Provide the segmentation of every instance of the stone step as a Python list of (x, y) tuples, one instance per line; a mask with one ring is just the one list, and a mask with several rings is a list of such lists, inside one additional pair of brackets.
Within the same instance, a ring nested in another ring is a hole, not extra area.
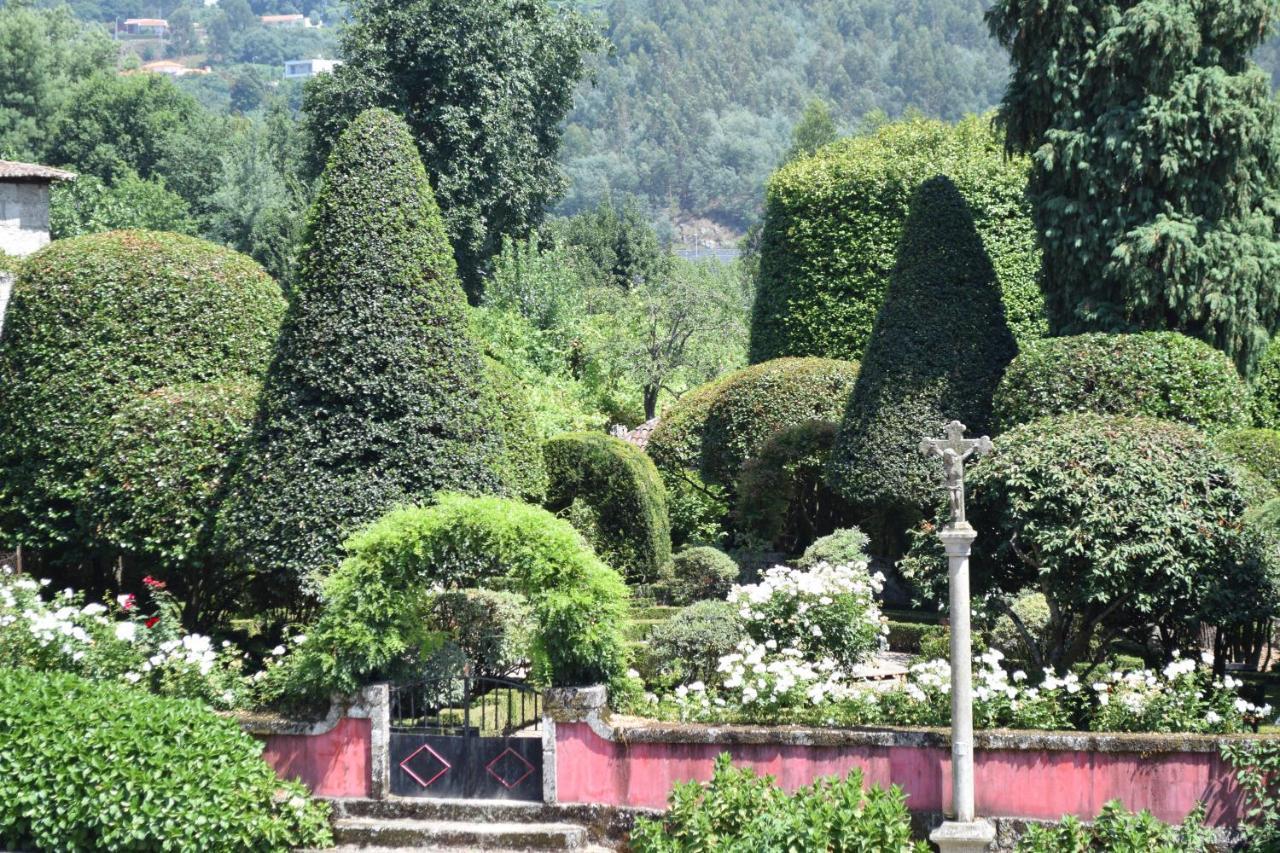
[(334, 818), (374, 818), (384, 820), (398, 820), (402, 819), (477, 822), (536, 823), (541, 822), (572, 822), (573, 818), (563, 818), (564, 807), (548, 806), (539, 802), (494, 800), (402, 798), (380, 799), (334, 798), (329, 800)]
[(569, 823), (487, 822), (471, 822), (440, 820), (399, 819), (389, 820), (371, 817), (341, 817), (333, 822), (334, 842), (341, 847), (364, 849), (479, 850), (510, 851), (584, 850), (589, 843), (586, 828)]

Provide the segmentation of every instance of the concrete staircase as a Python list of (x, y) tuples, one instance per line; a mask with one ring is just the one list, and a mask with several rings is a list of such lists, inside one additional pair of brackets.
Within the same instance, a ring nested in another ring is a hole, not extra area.
[(597, 853), (613, 850), (625, 830), (615, 814), (591, 807), (562, 806), (502, 801), (402, 799), (379, 800), (332, 799), (335, 851), (374, 853), (397, 851), (536, 851), (569, 850)]

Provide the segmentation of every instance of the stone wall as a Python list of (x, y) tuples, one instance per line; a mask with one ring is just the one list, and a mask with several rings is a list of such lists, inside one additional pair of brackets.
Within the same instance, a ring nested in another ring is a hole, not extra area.
[(26, 256), (38, 250), (50, 242), (49, 217), (50, 185), (42, 182), (0, 182), (0, 252), (17, 256)]

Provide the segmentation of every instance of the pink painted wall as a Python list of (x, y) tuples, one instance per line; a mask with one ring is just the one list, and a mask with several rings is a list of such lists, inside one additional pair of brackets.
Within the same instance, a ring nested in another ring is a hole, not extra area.
[[(598, 736), (586, 722), (556, 724), (556, 794), (559, 802), (662, 808), (674, 782), (710, 779), (714, 757), (728, 750), (739, 765), (748, 765), (776, 777), (781, 785), (791, 791), (822, 776), (842, 775), (861, 767), (867, 783), (902, 786), (912, 811), (941, 812), (950, 798), (950, 756), (946, 748), (907, 746), (820, 746), (696, 743), (618, 743)], [(975, 750), (977, 812), (987, 816), (1055, 820), (1069, 813), (1088, 820), (1096, 816), (1105, 803), (1117, 798), (1132, 810), (1147, 809), (1164, 821), (1181, 821), (1200, 800), (1207, 802), (1209, 823), (1227, 827), (1238, 823), (1242, 808), (1232, 772), (1216, 752), (1171, 752), (1152, 754), (1058, 750)]]
[(272, 734), (261, 737), (265, 744), (263, 757), (281, 778), (300, 781), (308, 786), (315, 795), (329, 797), (369, 797), (372, 789), (371, 722), (367, 719), (343, 717), (331, 731), (317, 735)]

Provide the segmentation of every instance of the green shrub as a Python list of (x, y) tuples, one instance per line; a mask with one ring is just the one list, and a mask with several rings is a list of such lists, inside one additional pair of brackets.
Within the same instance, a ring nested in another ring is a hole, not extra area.
[[(129, 554), (149, 556), (177, 582), (191, 584), (197, 578), (183, 578), (182, 567), (205, 558), (214, 510), (220, 500), (231, 461), (250, 431), (260, 386), (255, 382), (239, 380), (160, 388), (127, 401), (112, 418), (87, 481), (91, 523), (102, 541)], [(209, 578), (212, 583), (223, 583), (223, 578)]]
[(677, 614), (653, 627), (648, 637), (647, 653), (641, 658), (648, 683), (665, 682), (672, 684), (689, 683), (700, 680), (709, 683), (716, 680), (716, 671), (720, 658), (733, 652), (745, 634), (736, 608), (724, 601), (698, 601), (681, 610)]
[(729, 753), (718, 756), (711, 781), (678, 783), (671, 793), (668, 812), (660, 819), (639, 818), (630, 836), (631, 849), (638, 853), (693, 853), (706, 850), (772, 851), (868, 850), (883, 853), (928, 850), (924, 844), (911, 842), (911, 819), (903, 792), (896, 785), (887, 791), (874, 784), (864, 791), (862, 771), (854, 768), (845, 779), (824, 778), (789, 795), (777, 786), (772, 776), (758, 776), (754, 770), (734, 768)]
[(1006, 323), (995, 274), (975, 227), (969, 206), (949, 178), (939, 177), (925, 181), (913, 198), (891, 280), (829, 464), (830, 482), (847, 500), (888, 520), (887, 531), (901, 526), (935, 504), (940, 487), (941, 464), (918, 452), (922, 437), (937, 435), (945, 423), (958, 418), (977, 436), (989, 429), (992, 395), (1007, 364), (1017, 352)]
[(501, 481), (505, 483), (522, 499), (528, 502), (539, 503), (545, 498), (548, 478), (542, 451), (542, 441), (525, 386), (511, 371), (500, 362), (490, 358), (484, 358), (487, 381), (486, 392), (493, 395), (492, 404), (502, 441), (502, 448), (495, 464)]
[(477, 677), (501, 678), (510, 676), (528, 662), (535, 628), (532, 610), (526, 597), (517, 593), (483, 589), (444, 591), (433, 598), (425, 615), (426, 628), (444, 633), (448, 644), (458, 649), (472, 667), (472, 674)]
[(1243, 832), (1246, 851), (1273, 851), (1280, 848), (1280, 741), (1272, 740), (1228, 742), (1221, 747), (1222, 755), (1235, 771), (1236, 780), (1243, 794), (1245, 813)]
[(584, 533), (604, 560), (634, 582), (653, 581), (671, 560), (671, 536), (665, 490), (656, 468), (644, 453), (629, 443), (615, 437), (592, 433), (573, 433), (553, 438), (543, 446), (549, 482), (546, 505), (552, 512), (563, 513)]
[(1046, 597), (1040, 591), (1028, 590), (1014, 598), (1009, 607), (1031, 639), (1032, 645), (1028, 644), (1027, 639), (1009, 614), (1000, 612), (988, 633), (988, 646), (1004, 653), (1009, 659), (1025, 663), (1042, 661), (1050, 615), (1049, 606)]
[(848, 528), (836, 531), (813, 542), (795, 564), (796, 568), (806, 570), (821, 562), (825, 562), (831, 565), (845, 565), (868, 562), (867, 550), (869, 538), (857, 528)]
[(1280, 338), (1274, 338), (1249, 379), (1249, 404), (1251, 421), (1255, 427), (1280, 430)]
[(1211, 433), (1247, 426), (1247, 388), (1227, 355), (1206, 343), (1172, 332), (1150, 332), (1135, 334), (1091, 334), (1042, 340), (1026, 344), (1009, 366), (995, 396), (993, 404), (995, 423), (1000, 430), (1048, 416), (1075, 412), (1150, 417), (1186, 423)]
[(217, 542), (237, 563), (254, 568), (277, 599), (294, 600), (299, 585), (311, 592), (315, 573), (337, 565), (343, 538), (395, 506), (427, 499), (436, 491), (484, 492), (500, 488), (494, 465), (501, 455), (501, 439), (484, 382), (483, 362), (469, 336), (465, 301), (440, 213), (413, 140), (402, 120), (383, 110), (370, 110), (352, 122), (333, 150), (309, 216), (295, 292), (266, 385), (255, 433), (217, 521)]
[(520, 593), (528, 599), (536, 625), (530, 653), (534, 679), (557, 687), (619, 681), (628, 667), (622, 632), (628, 610), (628, 591), (620, 576), (600, 561), (571, 526), (542, 509), (509, 499), (442, 494), (432, 506), (394, 510), (346, 541), (347, 558), (322, 584), (323, 609), (291, 664), (284, 690), (307, 696), (326, 696), (332, 691), (351, 692), (377, 679), (400, 675), (413, 656), (439, 645), (421, 614), (431, 603), (427, 587), (472, 588), (482, 583)]
[[(1045, 419), (1014, 428), (996, 439), (994, 451), (973, 466), (967, 478), (968, 520), (984, 534), (975, 541), (971, 565), (975, 592), (1014, 597), (1031, 585), (1042, 590), (1055, 609), (1047, 629), (1051, 641), (1046, 663), (1064, 672), (1088, 654), (1099, 638), (1125, 630), (1150, 631), (1156, 624), (1175, 631), (1210, 618), (1204, 611), (1218, 596), (1243, 618), (1252, 607), (1273, 607), (1276, 593), (1262, 591), (1271, 584), (1259, 572), (1265, 568), (1242, 519), (1245, 507), (1231, 463), (1215, 451), (1204, 434), (1184, 425), (1144, 418), (1122, 418), (1082, 414)], [(947, 570), (931, 528), (925, 529), (901, 569), (918, 582), (945, 580)], [(1231, 592), (1248, 589), (1247, 597)]]
[(820, 536), (831, 532), (847, 519), (850, 511), (844, 500), (826, 485), (825, 472), (838, 427), (836, 423), (828, 421), (809, 421), (774, 434), (744, 466), (737, 485), (738, 503), (735, 521), (738, 532), (746, 538), (765, 543), (774, 549), (786, 553), (796, 553)]
[(119, 408), (156, 389), (202, 382), (256, 380), (265, 372), (285, 307), (279, 288), (251, 259), (210, 243), (174, 234), (123, 231), (57, 241), (24, 261), (6, 314), (0, 356), (0, 528), (9, 546), (19, 544), (65, 552), (70, 558), (104, 547), (86, 524), (94, 499), (86, 480)]
[(723, 600), (739, 577), (739, 566), (728, 554), (710, 546), (697, 546), (686, 549), (674, 556), (672, 565), (670, 586), (673, 603), (679, 605), (688, 605), (698, 601), (714, 599)]
[(1002, 142), (987, 118), (972, 117), (953, 125), (924, 118), (882, 125), (878, 130), (824, 147), (815, 156), (786, 166), (771, 178), (767, 188), (757, 297), (752, 321), (750, 359), (753, 363), (783, 356), (821, 356), (845, 359), (862, 359), (888, 284), (888, 272), (895, 264), (912, 197), (922, 183), (938, 174), (949, 175), (973, 210), (978, 234), (991, 258), (1012, 329), (1021, 343), (1043, 335), (1047, 328), (1039, 291), (1040, 257), (1030, 210), (1023, 195), (1027, 179), (1027, 159), (1006, 157)]
[(1091, 850), (1101, 850), (1110, 853), (1146, 853), (1153, 850), (1192, 853), (1209, 853), (1218, 849), (1213, 831), (1204, 825), (1205, 814), (1203, 804), (1197, 806), (1181, 825), (1165, 824), (1146, 811), (1129, 813), (1118, 800), (1105, 805), (1097, 819), (1088, 827), (1073, 816), (1065, 817), (1060, 824), (1049, 826), (1029, 824), (1016, 849), (1021, 853), (1078, 853)]
[(0, 840), (9, 849), (132, 851), (285, 851), (299, 847), (327, 847), (331, 842), (325, 805), (311, 801), (303, 785), (281, 781), (261, 758), (262, 744), (243, 732), (235, 720), (217, 716), (200, 703), (159, 697), (120, 685), (93, 683), (69, 674), (0, 669)]
[(1257, 475), (1273, 489), (1280, 489), (1280, 431), (1269, 429), (1243, 429), (1215, 436), (1214, 443), (1217, 448)]
[[(938, 625), (910, 622), (888, 621), (887, 642), (890, 650), (924, 657), (924, 650), (937, 648), (939, 642), (944, 641), (949, 643), (945, 629)], [(942, 659), (948, 659), (950, 654), (943, 654)]]
[(729, 539), (730, 505), (726, 491), (723, 487), (706, 484), (695, 471), (684, 469), (673, 471), (660, 469), (668, 500), (668, 507), (672, 531), (673, 548), (689, 545), (722, 545)]

